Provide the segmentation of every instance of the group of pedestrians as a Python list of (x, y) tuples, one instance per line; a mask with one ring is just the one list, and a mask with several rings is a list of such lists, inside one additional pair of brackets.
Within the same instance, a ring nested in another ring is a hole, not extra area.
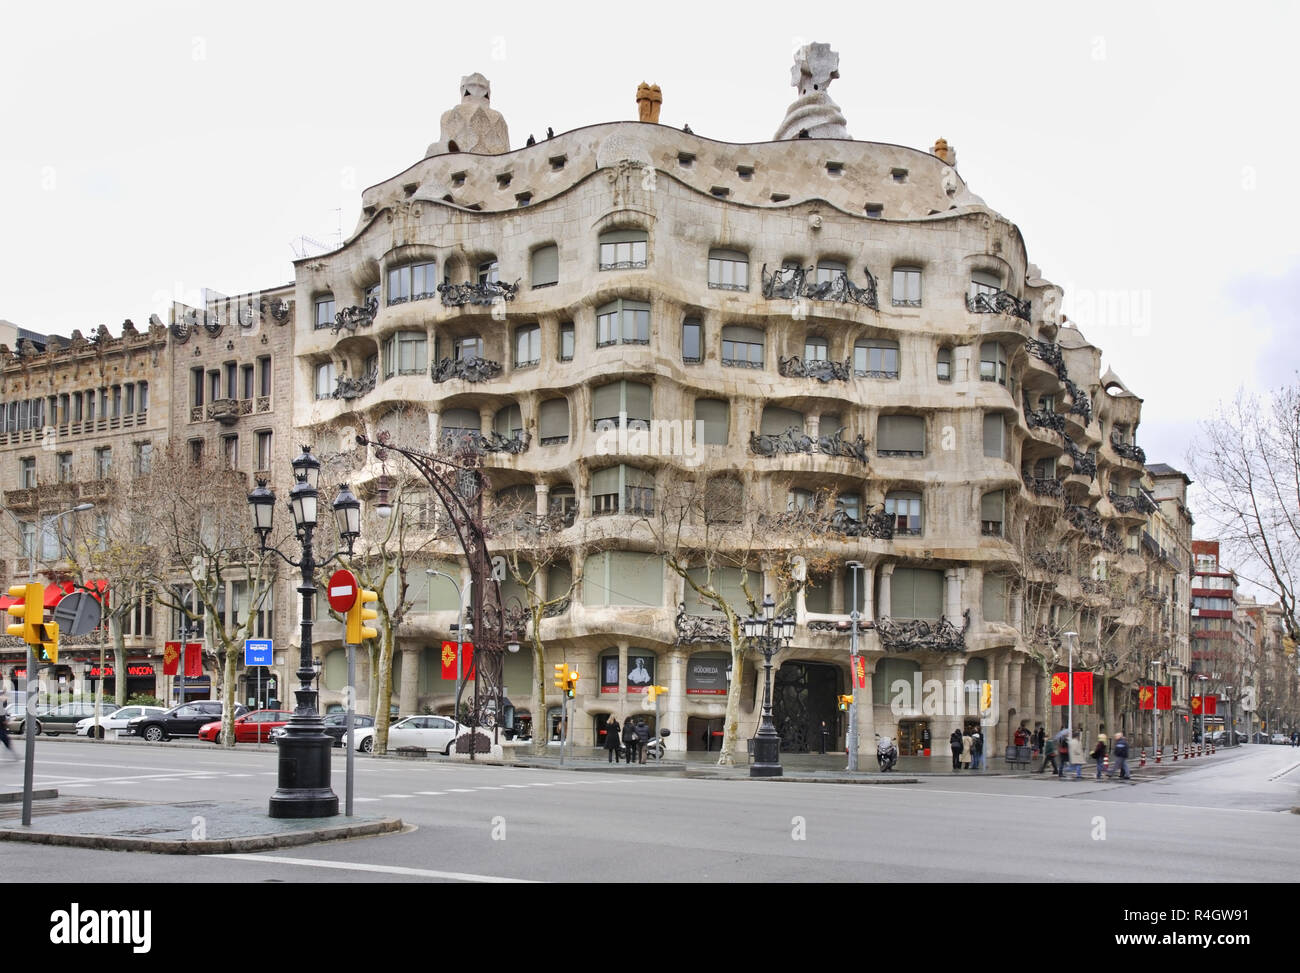
[(950, 737), (950, 747), (952, 754), (952, 770), (957, 771), (964, 769), (976, 770), (984, 769), (984, 739), (978, 727), (965, 729), (955, 729)]
[(646, 761), (646, 749), (651, 737), (651, 731), (644, 718), (639, 718), (635, 721), (630, 717), (620, 726), (614, 714), (610, 714), (606, 722), (604, 745), (608, 754), (608, 762), (618, 763), (625, 758), (628, 764), (637, 763), (644, 765)]
[[(1081, 779), (1084, 759), (1084, 748), (1081, 729), (1065, 726), (1048, 741), (1044, 729), (1040, 724), (1033, 737), (1035, 747), (1043, 753), (1043, 760), (1038, 772), (1042, 774), (1050, 764), (1058, 779), (1064, 779), (1067, 771), (1073, 771), (1076, 779)], [(1097, 781), (1105, 774), (1109, 780), (1118, 771), (1122, 780), (1132, 779), (1127, 765), (1128, 743), (1122, 732), (1116, 732), (1113, 744), (1101, 724), (1094, 746), (1088, 755), (1095, 763)], [(1107, 768), (1107, 757), (1112, 757), (1112, 764)]]

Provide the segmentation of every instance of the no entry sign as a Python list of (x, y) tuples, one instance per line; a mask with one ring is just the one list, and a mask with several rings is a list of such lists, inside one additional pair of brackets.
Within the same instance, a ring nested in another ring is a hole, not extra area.
[(328, 588), (328, 601), (331, 607), (338, 613), (345, 613), (352, 608), (357, 598), (358, 584), (354, 575), (349, 571), (340, 569), (334, 572), (329, 579)]

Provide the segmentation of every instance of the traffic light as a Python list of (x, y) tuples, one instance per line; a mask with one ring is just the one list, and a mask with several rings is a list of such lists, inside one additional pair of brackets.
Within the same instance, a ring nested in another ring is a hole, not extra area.
[(44, 585), (40, 583), (31, 583), (24, 585), (11, 586), (8, 590), (9, 597), (22, 600), (7, 607), (6, 612), (22, 621), (7, 625), (6, 631), (8, 635), (20, 638), (26, 643), (34, 645), (38, 643), (36, 627), (42, 623), (44, 612)]
[(837, 697), (839, 710), (842, 712), (848, 711), (853, 702), (853, 695), (838, 695)]
[(575, 697), (577, 683), (580, 677), (579, 673), (575, 669), (567, 674), (566, 687), (567, 696), (571, 699)]
[(668, 692), (667, 687), (657, 685), (653, 685), (647, 688), (648, 700), (654, 703), (659, 696)]
[(559, 664), (554, 664), (554, 686), (565, 691), (569, 690), (569, 668), (567, 664), (561, 663)]
[(57, 665), (59, 645), (59, 625), (52, 621), (36, 625), (38, 641), (41, 652), (41, 660)]
[(992, 709), (992, 682), (981, 682), (980, 705), (981, 712), (986, 712)]
[(363, 624), (378, 617), (378, 611), (365, 606), (378, 600), (378, 596), (376, 592), (358, 588), (357, 599), (348, 611), (346, 617), (346, 643), (358, 646), (363, 640), (377, 638), (378, 631)]

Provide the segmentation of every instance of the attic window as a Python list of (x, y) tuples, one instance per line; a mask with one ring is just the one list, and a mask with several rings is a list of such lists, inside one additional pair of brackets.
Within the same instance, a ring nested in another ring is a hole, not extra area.
[(562, 170), (567, 162), (567, 155), (559, 155), (550, 158), (548, 160), (552, 170), (557, 171)]
[(518, 206), (521, 207), (529, 205), (532, 199), (532, 194), (529, 190), (524, 192), (518, 193), (515, 196)]
[(751, 165), (738, 165), (736, 169), (738, 176), (743, 180), (747, 181), (751, 179), (755, 168)]
[(789, 199), (790, 195), (786, 193), (772, 193), (769, 199), (773, 202), (782, 202)]
[(880, 218), (883, 213), (883, 204), (868, 202), (864, 207), (866, 215), (870, 218)]
[(512, 178), (512, 173), (508, 172), (496, 175), (498, 187), (503, 189), (508, 187), (510, 185)]
[(678, 152), (678, 159), (679, 165), (685, 168), (691, 167), (694, 162), (696, 157), (695, 154), (686, 152)]
[(482, 211), (482, 203), (476, 203), (466, 206), (466, 210), (467, 209), (474, 211)]
[(908, 170), (905, 168), (892, 168), (890, 171), (891, 176), (896, 183), (906, 183), (908, 176)]
[(408, 198), (413, 196), (418, 187), (418, 183), (408, 183), (403, 186), (403, 192)]
[(376, 209), (374, 206), (368, 206), (363, 208), (363, 214), (367, 219), (371, 218), (375, 215)]
[(462, 171), (451, 174), (452, 187), (460, 187), (464, 185), (466, 177), (466, 173)]
[(718, 198), (726, 198), (731, 194), (731, 190), (725, 187), (715, 186), (710, 189), (711, 194)]
[(843, 162), (838, 162), (828, 161), (826, 164), (826, 169), (828, 174), (833, 177), (837, 177), (841, 175), (843, 171)]
[(443, 201), (454, 204), (454, 200), (452, 194), (448, 193), (442, 197)]

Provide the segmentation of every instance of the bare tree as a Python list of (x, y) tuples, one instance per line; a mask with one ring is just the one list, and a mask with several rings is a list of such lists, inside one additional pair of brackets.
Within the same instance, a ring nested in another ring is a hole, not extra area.
[(1205, 495), (1204, 516), (1227, 549), (1241, 561), (1240, 575), (1278, 598), (1288, 637), (1300, 640), (1300, 628), (1297, 624), (1297, 573), (1300, 569), (1300, 381), (1273, 391), (1266, 401), (1240, 390), (1231, 404), (1221, 405), (1215, 417), (1204, 421), (1189, 457), (1191, 468)]

